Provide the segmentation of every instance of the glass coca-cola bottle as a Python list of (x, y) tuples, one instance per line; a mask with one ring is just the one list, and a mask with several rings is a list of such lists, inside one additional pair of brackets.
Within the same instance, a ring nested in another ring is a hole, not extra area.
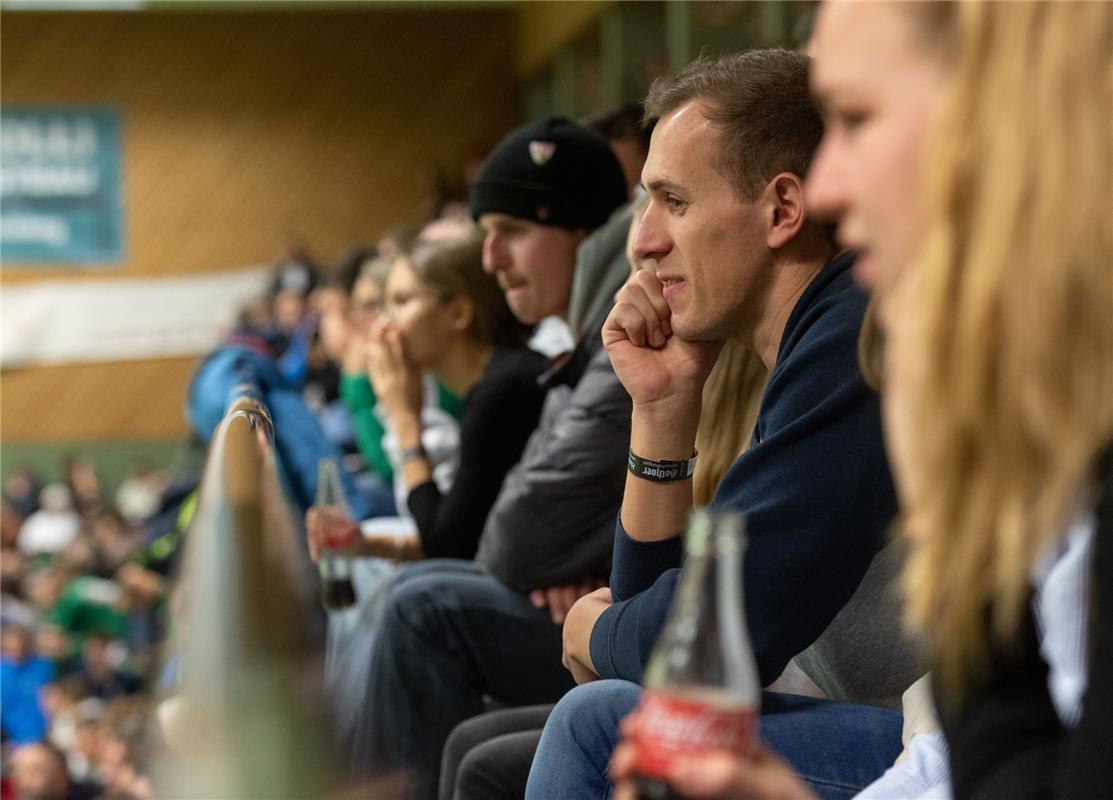
[(356, 529), (353, 524), (340, 479), (338, 462), (332, 458), (324, 458), (319, 461), (317, 490), (315, 504), (321, 546), (318, 562), (321, 578), (323, 604), (327, 609), (340, 610), (351, 607), (357, 601), (352, 578), (352, 558), (353, 536)]
[(644, 680), (645, 690), (638, 709), (636, 772), (639, 795), (646, 800), (678, 797), (664, 781), (668, 768), (675, 756), (720, 749), (744, 755), (752, 746), (760, 703), (760, 683), (745, 621), (742, 585), (742, 562), (745, 546), (742, 516), (734, 512), (695, 510), (686, 535), (686, 559), (669, 617), (649, 659)]

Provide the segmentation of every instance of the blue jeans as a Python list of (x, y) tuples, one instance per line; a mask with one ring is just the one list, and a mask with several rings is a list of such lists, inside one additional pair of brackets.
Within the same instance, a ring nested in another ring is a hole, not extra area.
[[(901, 715), (889, 710), (792, 695), (763, 693), (760, 734), (764, 742), (781, 755), (823, 800), (846, 800), (879, 777), (893, 762), (901, 750)], [(558, 800), (609, 797), (612, 789), (607, 778), (607, 765), (617, 743), (619, 722), (637, 706), (642, 690), (637, 684), (618, 680), (605, 680), (579, 686), (560, 701), (547, 721), (530, 773), (526, 800)]]
[(528, 598), (480, 571), (471, 561), (436, 559), (400, 567), (390, 588), (367, 670), (369, 685), (354, 736), (356, 771), (403, 767), (414, 777), (413, 796), (436, 798), (443, 745), (457, 723), (484, 712), (485, 695), (512, 706), (554, 702), (574, 685), (568, 672), (561, 665), (561, 627), (552, 622), (547, 610), (533, 607)]

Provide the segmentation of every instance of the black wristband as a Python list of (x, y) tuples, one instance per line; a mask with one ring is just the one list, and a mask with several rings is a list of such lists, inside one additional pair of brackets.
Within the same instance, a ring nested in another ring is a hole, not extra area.
[(657, 461), (641, 458), (631, 451), (628, 455), (628, 471), (637, 477), (656, 482), (671, 482), (685, 480), (692, 477), (699, 452), (694, 452), (692, 458), (684, 461)]

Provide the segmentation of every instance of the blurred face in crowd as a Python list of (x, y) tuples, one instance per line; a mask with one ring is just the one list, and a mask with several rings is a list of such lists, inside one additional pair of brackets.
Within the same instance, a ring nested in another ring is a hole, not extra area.
[(18, 585), (23, 579), (26, 560), (21, 552), (13, 548), (4, 547), (0, 553), (0, 585), (9, 586)]
[(29, 578), (26, 594), (35, 605), (43, 609), (53, 606), (59, 599), (68, 582), (68, 577), (61, 569), (49, 568), (32, 574)]
[(39, 696), (40, 705), (48, 719), (54, 720), (62, 713), (74, 705), (74, 701), (62, 686), (56, 683), (50, 683), (45, 685), (40, 689)]
[(348, 322), (349, 305), (347, 296), (342, 289), (334, 287), (324, 287), (316, 291), (315, 298), (317, 309), (320, 315), (319, 334), (322, 348), (329, 359), (336, 362), (342, 361), (347, 343), (349, 331)]
[(96, 757), (98, 742), (98, 721), (94, 719), (83, 719), (78, 721), (75, 727), (75, 747), (81, 754), (91, 761)]
[(6, 548), (16, 546), (18, 535), (22, 525), (22, 520), (11, 504), (5, 499), (0, 502), (0, 544)]
[(812, 213), (837, 221), (840, 244), (861, 251), (855, 275), (863, 285), (878, 290), (884, 322), (892, 314), (886, 311), (887, 297), (897, 278), (915, 256), (924, 224), (921, 179), (924, 150), (944, 92), (944, 62), (917, 37), (912, 13), (895, 3), (865, 4), (835, 2), (821, 5), (811, 49), (815, 61), (811, 81), (826, 121), (825, 134), (807, 180), (807, 198)]
[(524, 324), (534, 324), (549, 316), (567, 316), (577, 246), (587, 235), (587, 231), (547, 226), (499, 213), (490, 212), (482, 215), (479, 221), (485, 232), (483, 255), (483, 269), (497, 277), (512, 313)]
[(9, 497), (19, 499), (29, 498), (33, 493), (34, 482), (29, 472), (23, 468), (14, 472), (9, 476), (5, 485), (5, 494)]
[(12, 760), (12, 780), (16, 797), (38, 800), (64, 800), (69, 789), (69, 780), (66, 766), (60, 754), (45, 745), (39, 744), (29, 744), (21, 747), (14, 754)]
[(349, 316), (352, 327), (358, 332), (365, 334), (369, 332), (379, 316), (383, 305), (384, 295), (383, 291), (377, 283), (372, 278), (365, 276), (360, 276), (353, 285), (349, 307)]
[(67, 569), (77, 573), (90, 573), (96, 570), (98, 561), (96, 548), (90, 535), (83, 533), (76, 537), (57, 554), (57, 563), (65, 565)]
[(284, 290), (275, 295), (272, 306), (275, 323), (281, 330), (288, 333), (294, 331), (305, 313), (307, 304), (305, 295), (298, 291)]
[(739, 199), (729, 181), (715, 167), (712, 156), (718, 147), (716, 126), (704, 116), (702, 104), (693, 100), (661, 118), (653, 131), (649, 155), (641, 177), (651, 199), (634, 242), (634, 257), (651, 262), (664, 287), (664, 297), (671, 310), (671, 327), (683, 340), (722, 339), (739, 333), (739, 320), (753, 320), (747, 309), (755, 307), (772, 273), (760, 198), (754, 202)]
[(126, 742), (114, 733), (110, 725), (102, 723), (98, 732), (97, 762), (101, 778), (106, 789), (117, 792), (125, 796), (136, 778), (136, 773), (131, 761)]
[(885, 331), (883, 413), (886, 443), (900, 496), (906, 501), (919, 490), (911, 484), (916, 456), (909, 434), (911, 393), (918, 384), (919, 360), (905, 354), (908, 328), (899, 324), (903, 307), (914, 301), (914, 270), (909, 268), (921, 245), (920, 234), (927, 220), (922, 204), (924, 151), (945, 92), (945, 61), (917, 35), (913, 13), (894, 3), (875, 4), (827, 3), (820, 10), (811, 52), (816, 60), (811, 79), (826, 121), (826, 131), (807, 181), (808, 202), (814, 213), (838, 221), (839, 242), (863, 253), (856, 265), (856, 279), (875, 292), (878, 322)]
[(5, 660), (20, 663), (30, 655), (31, 635), (29, 631), (21, 627), (9, 625), (5, 627), (0, 638), (0, 649)]
[(44, 625), (39, 628), (35, 638), (35, 648), (41, 656), (55, 660), (60, 660), (68, 656), (70, 652), (70, 642), (68, 637), (58, 625)]
[(470, 302), (463, 298), (454, 298), (447, 301), (418, 279), (405, 258), (397, 258), (390, 270), (385, 291), (385, 310), (390, 323), (399, 331), (406, 355), (416, 366), (427, 369), (435, 367), (451, 346), (453, 339), (461, 333), (456, 323), (463, 313), (461, 305)]
[(136, 538), (129, 528), (116, 517), (109, 515), (102, 515), (95, 520), (93, 527), (93, 540), (101, 556), (110, 568), (114, 568), (120, 565), (131, 553), (137, 544)]
[(111, 672), (111, 667), (108, 657), (108, 646), (109, 640), (101, 636), (94, 635), (87, 638), (83, 648), (83, 656), (86, 667), (99, 672)]

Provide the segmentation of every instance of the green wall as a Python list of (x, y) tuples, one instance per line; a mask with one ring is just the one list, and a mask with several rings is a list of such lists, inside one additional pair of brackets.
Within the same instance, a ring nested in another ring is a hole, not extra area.
[(152, 442), (75, 442), (50, 444), (7, 442), (0, 443), (0, 480), (6, 482), (10, 473), (22, 466), (30, 466), (44, 483), (62, 480), (64, 459), (77, 452), (91, 459), (95, 466), (100, 481), (103, 499), (112, 506), (115, 491), (126, 477), (137, 460), (143, 460), (157, 468), (168, 468), (183, 474), (200, 468), (204, 454), (199, 448), (192, 447), (186, 441), (156, 441)]

